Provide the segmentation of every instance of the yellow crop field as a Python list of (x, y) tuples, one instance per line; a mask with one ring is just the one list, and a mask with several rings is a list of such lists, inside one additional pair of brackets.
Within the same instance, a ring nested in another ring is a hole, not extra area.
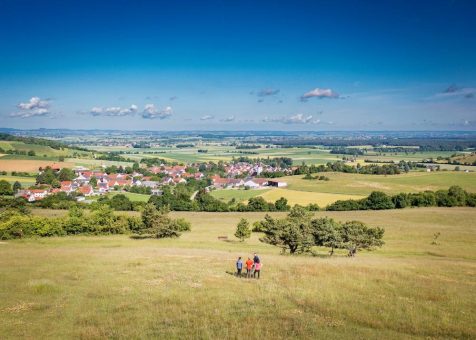
[(360, 199), (366, 197), (361, 195), (338, 194), (328, 193), (314, 192), (310, 192), (286, 189), (276, 188), (266, 192), (260, 196), (268, 201), (273, 202), (282, 197), (286, 198), (288, 200), (288, 204), (292, 205), (296, 204), (305, 205), (312, 203), (318, 204), (320, 207), (324, 207), (338, 200), (355, 199)]
[(8, 160), (0, 158), (0, 170), (9, 172), (13, 171), (28, 172), (37, 172), (40, 167), (52, 166), (54, 164), (59, 164), (63, 167), (73, 168), (74, 163), (67, 162), (55, 163), (51, 161), (39, 160), (20, 160), (12, 159)]

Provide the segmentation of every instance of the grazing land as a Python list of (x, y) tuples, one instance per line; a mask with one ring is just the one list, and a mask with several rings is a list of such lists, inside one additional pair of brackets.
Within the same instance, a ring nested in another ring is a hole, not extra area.
[[(282, 256), (278, 248), (259, 242), (257, 233), (244, 243), (233, 241), (234, 229), (241, 216), (253, 221), (263, 217), (264, 213), (172, 213), (173, 217), (184, 217), (192, 222), (192, 231), (177, 239), (132, 239), (127, 236), (72, 237), (10, 241), (0, 243), (0, 324), (3, 338), (145, 338), (150, 337), (177, 338), (234, 338), (237, 334), (245, 338), (345, 338), (475, 338), (476, 334), (474, 311), (476, 307), (476, 271), (475, 228), (476, 210), (469, 208), (421, 208), (388, 211), (318, 212), (318, 216), (329, 216), (342, 221), (356, 219), (372, 225), (386, 227), (385, 244), (379, 251), (358, 253), (357, 258), (348, 258), (340, 253), (329, 259), (326, 249), (318, 249), (319, 256)], [(232, 274), (236, 256), (250, 256), (255, 250), (261, 255), (263, 267), (261, 280), (237, 279)], [(437, 245), (431, 244), (435, 232), (442, 232)], [(229, 242), (218, 240), (218, 236), (228, 236)]]
[(469, 192), (476, 192), (476, 172), (468, 172), (441, 171), (439, 172), (412, 172), (405, 174), (384, 176), (380, 175), (353, 174), (341, 173), (318, 173), (329, 178), (329, 181), (307, 180), (303, 179), (304, 176), (291, 176), (280, 178), (280, 180), (287, 182), (289, 189), (303, 191), (346, 194), (353, 195), (367, 195), (374, 191), (381, 191), (391, 194), (396, 194), (402, 192), (418, 192), (428, 190), (433, 190), (448, 189), (451, 185), (456, 185), (460, 186)]

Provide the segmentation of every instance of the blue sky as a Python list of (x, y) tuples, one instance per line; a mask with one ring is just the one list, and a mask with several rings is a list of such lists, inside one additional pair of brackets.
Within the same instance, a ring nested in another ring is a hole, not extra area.
[(0, 126), (19, 128), (76, 128), (182, 130), (187, 129), (228, 130), (476, 130), (476, 2), (452, 0), (430, 1), (154, 1), (59, 1), (1, 0), (0, 8)]

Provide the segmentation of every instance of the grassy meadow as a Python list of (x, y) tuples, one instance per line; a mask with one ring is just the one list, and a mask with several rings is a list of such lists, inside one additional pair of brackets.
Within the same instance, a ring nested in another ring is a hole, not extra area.
[(456, 185), (460, 186), (469, 192), (476, 192), (476, 172), (456, 172), (452, 171), (429, 172), (410, 172), (405, 174), (384, 176), (384, 175), (349, 174), (336, 172), (328, 173), (318, 173), (329, 178), (329, 181), (309, 180), (303, 180), (304, 175), (283, 177), (279, 179), (288, 183), (288, 188), (293, 190), (339, 194), (358, 195), (367, 195), (374, 191), (382, 191), (390, 194), (394, 194), (402, 192), (418, 192), (428, 190), (433, 190), (448, 189), (451, 185)]
[(316, 174), (328, 177), (330, 181), (308, 180), (303, 179), (304, 175), (289, 176), (278, 179), (288, 183), (288, 188), (275, 188), (263, 190), (241, 190), (229, 189), (217, 190), (210, 192), (214, 197), (227, 202), (234, 198), (239, 202), (246, 201), (251, 197), (260, 196), (269, 202), (273, 202), (282, 197), (286, 198), (290, 205), (298, 204), (305, 205), (316, 202), (320, 207), (324, 207), (338, 200), (354, 199), (358, 200), (367, 196), (373, 191), (382, 191), (388, 194), (396, 194), (402, 192), (419, 192), (427, 190), (435, 191), (448, 188), (453, 185), (460, 186), (469, 192), (476, 192), (476, 172), (465, 173), (461, 171), (457, 172), (451, 171), (432, 172), (428, 173), (422, 171), (405, 174), (384, 176), (380, 175), (351, 174), (334, 172)]
[[(192, 222), (192, 231), (177, 239), (133, 239), (127, 236), (85, 236), (0, 242), (0, 326), (2, 338), (181, 338), (291, 338), (424, 339), (475, 338), (476, 282), (476, 224), (469, 222), (476, 220), (476, 210), (471, 208), (422, 208), (386, 211), (318, 212), (318, 216), (327, 215), (339, 220), (358, 219), (371, 225), (386, 227), (385, 246), (377, 251), (359, 253), (356, 258), (349, 258), (340, 253), (329, 259), (326, 249), (318, 249), (318, 256), (282, 256), (277, 248), (259, 242), (257, 234), (243, 244), (232, 237), (235, 227), (241, 216), (253, 221), (263, 217), (264, 213), (172, 213), (173, 217), (184, 217)], [(255, 250), (260, 254), (263, 264), (261, 280), (238, 279), (232, 275), (236, 256), (250, 256)], [(438, 245), (430, 245), (435, 232), (441, 232)], [(219, 241), (217, 236), (228, 236), (229, 241)], [(37, 210), (37, 214), (50, 214), (49, 210)]]

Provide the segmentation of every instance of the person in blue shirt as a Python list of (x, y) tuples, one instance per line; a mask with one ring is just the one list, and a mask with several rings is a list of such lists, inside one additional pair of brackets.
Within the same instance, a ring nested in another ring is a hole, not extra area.
[(241, 277), (242, 274), (243, 262), (241, 257), (239, 257), (236, 263), (237, 273), (236, 275), (239, 277)]

